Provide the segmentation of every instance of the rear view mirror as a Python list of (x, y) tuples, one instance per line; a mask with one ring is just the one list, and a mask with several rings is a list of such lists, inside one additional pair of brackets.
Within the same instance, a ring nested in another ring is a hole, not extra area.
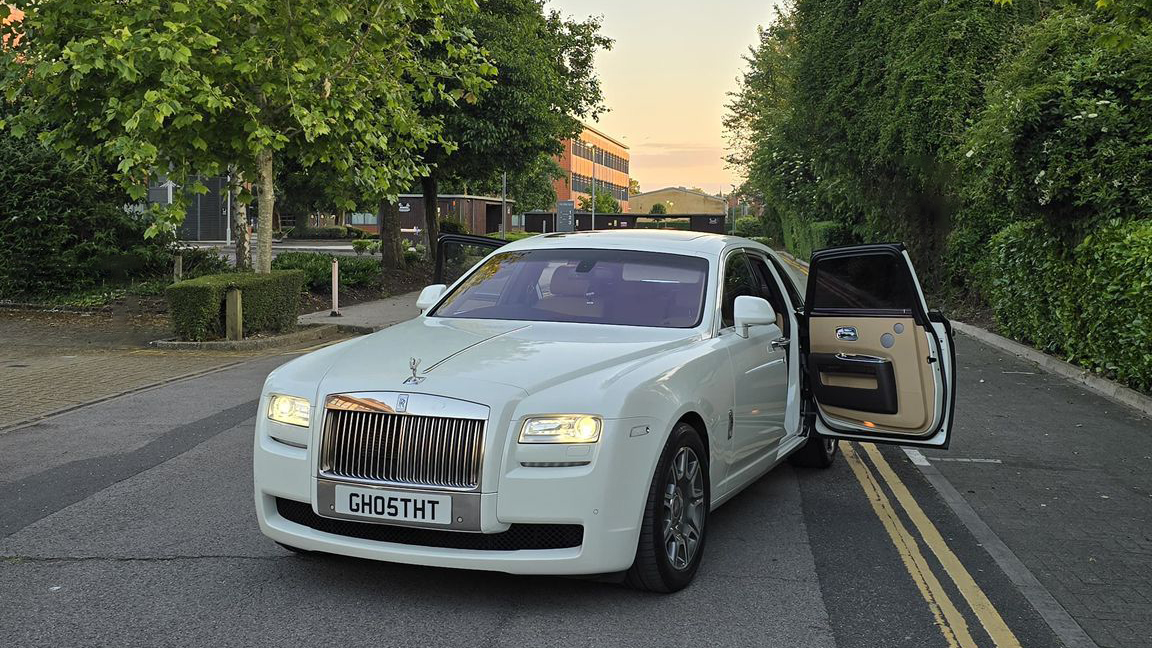
[(776, 323), (776, 314), (767, 300), (757, 297), (742, 295), (735, 298), (733, 315), (737, 333), (743, 337), (748, 337), (748, 327), (770, 325)]
[(446, 290), (447, 286), (443, 284), (434, 284), (426, 287), (422, 290), (417, 300), (417, 307), (422, 313), (430, 308), (442, 297)]

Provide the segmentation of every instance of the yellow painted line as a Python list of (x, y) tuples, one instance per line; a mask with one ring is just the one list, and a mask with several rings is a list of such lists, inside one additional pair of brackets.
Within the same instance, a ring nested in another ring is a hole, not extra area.
[(880, 452), (873, 444), (864, 444), (865, 450), (881, 476), (887, 484), (921, 536), (974, 612), (996, 646), (1008, 648), (1019, 647), (1019, 642), (994, 606), (957, 557)]
[(952, 601), (921, 552), (918, 544), (899, 518), (889, 499), (882, 489), (869, 468), (853, 450), (853, 444), (842, 443), (842, 452), (899, 554), (905, 567), (933, 615), (936, 624), (951, 648), (975, 648), (977, 644), (969, 632), (965, 618)]

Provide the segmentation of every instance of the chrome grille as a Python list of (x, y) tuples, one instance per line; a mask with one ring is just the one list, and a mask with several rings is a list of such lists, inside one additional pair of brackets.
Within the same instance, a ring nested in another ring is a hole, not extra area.
[(485, 420), (328, 409), (325, 418), (320, 465), (320, 475), (340, 479), (458, 489), (475, 489), (479, 484)]

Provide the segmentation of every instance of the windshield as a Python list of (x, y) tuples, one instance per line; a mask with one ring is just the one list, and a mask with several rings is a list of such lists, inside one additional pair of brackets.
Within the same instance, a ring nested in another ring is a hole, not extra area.
[(492, 257), (449, 294), (430, 316), (440, 317), (590, 323), (653, 327), (691, 328), (699, 324), (702, 315), (708, 267), (708, 261), (702, 258), (672, 254), (634, 251), (581, 249), (544, 249), (501, 253)]

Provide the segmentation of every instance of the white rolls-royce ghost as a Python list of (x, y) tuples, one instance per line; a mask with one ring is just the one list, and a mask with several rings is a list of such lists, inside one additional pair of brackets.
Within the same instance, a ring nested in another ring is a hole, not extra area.
[(261, 532), (287, 548), (414, 564), (532, 574), (615, 574), (634, 586), (668, 593), (690, 584), (705, 552), (709, 513), (785, 459), (804, 466), (829, 466), (841, 439), (946, 448), (953, 416), (954, 354), (949, 322), (929, 310), (909, 258), (901, 244), (870, 245), (822, 250), (813, 255), (806, 282), (767, 247), (743, 238), (664, 229), (544, 234), (512, 243), (480, 237), (442, 236), (437, 274), (444, 279), (421, 292), (416, 319), (302, 356), (273, 371), (263, 389), (254, 441), (254, 499)]

